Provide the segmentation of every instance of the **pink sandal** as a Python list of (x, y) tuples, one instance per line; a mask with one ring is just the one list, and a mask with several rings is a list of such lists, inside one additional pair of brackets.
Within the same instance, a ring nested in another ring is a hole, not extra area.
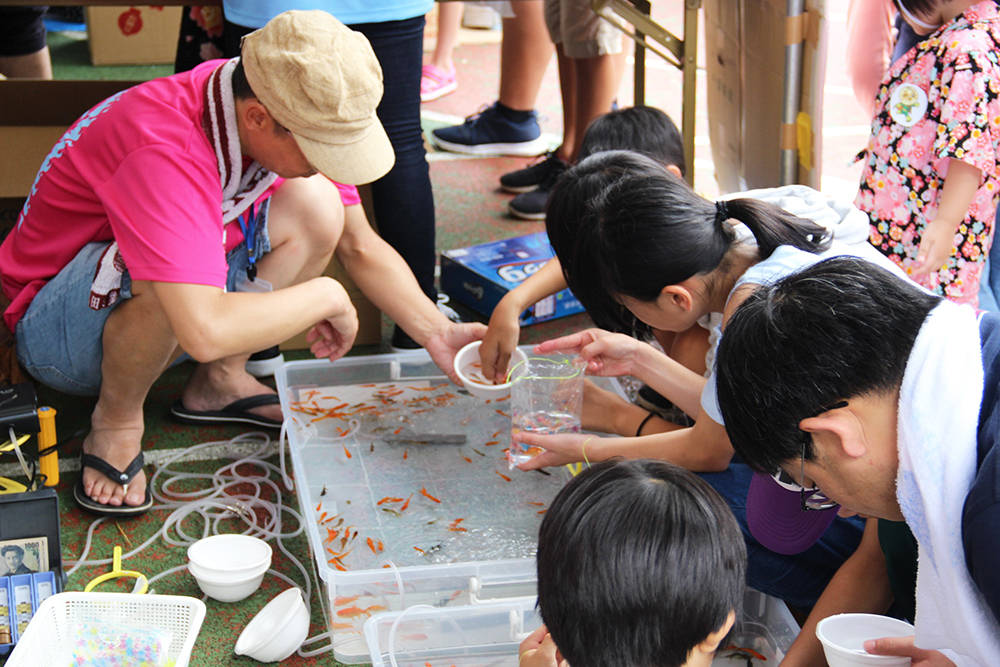
[(434, 100), (453, 92), (457, 89), (456, 71), (453, 65), (449, 72), (431, 64), (423, 64), (422, 71), (420, 98), (422, 102)]

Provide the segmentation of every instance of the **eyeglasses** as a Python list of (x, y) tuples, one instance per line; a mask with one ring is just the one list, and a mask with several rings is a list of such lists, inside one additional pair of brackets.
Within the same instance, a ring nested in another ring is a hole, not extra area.
[[(802, 511), (820, 511), (832, 509), (839, 504), (829, 498), (817, 487), (806, 488), (795, 482), (783, 471), (779, 471), (774, 477), (779, 484), (786, 488), (797, 487), (799, 491)], [(800, 459), (800, 482), (805, 479), (804, 466), (806, 448), (812, 437), (810, 433), (802, 431)], [(811, 416), (817, 416), (821, 414), (848, 406), (848, 401), (840, 401), (820, 410)]]

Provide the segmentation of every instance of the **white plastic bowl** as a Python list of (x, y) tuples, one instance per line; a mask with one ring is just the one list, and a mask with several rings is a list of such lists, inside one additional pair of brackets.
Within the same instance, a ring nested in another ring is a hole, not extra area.
[(189, 560), (205, 573), (217, 573), (221, 575), (255, 572), (263, 566), (265, 570), (271, 565), (272, 549), (265, 541), (255, 537), (237, 534), (224, 534), (211, 536), (198, 541), (188, 547), (187, 553)]
[(849, 667), (868, 666), (891, 667), (909, 667), (911, 660), (905, 657), (871, 655), (865, 651), (863, 645), (866, 640), (888, 637), (906, 637), (913, 636), (915, 631), (914, 626), (904, 621), (880, 615), (855, 613), (834, 615), (819, 622), (816, 629), (816, 633), (823, 646), (829, 667)]
[(309, 626), (309, 614), (304, 601), (301, 589), (291, 588), (279, 594), (260, 610), (242, 631), (236, 643), (234, 651), (238, 655), (245, 655), (261, 662), (273, 662), (282, 661), (292, 655), (307, 638)]
[(247, 598), (258, 589), (270, 564), (266, 563), (256, 570), (245, 573), (228, 573), (222, 574), (211, 571), (205, 571), (191, 561), (188, 565), (189, 571), (195, 579), (202, 592), (211, 598), (223, 602), (236, 602)]
[[(454, 358), (454, 370), (463, 384), (465, 389), (474, 396), (485, 399), (496, 399), (504, 397), (510, 393), (511, 383), (495, 384), (484, 384), (476, 382), (469, 378), (465, 371), (468, 366), (479, 361), (479, 348), (482, 341), (475, 341), (462, 348)], [(527, 359), (526, 355), (519, 349), (515, 349), (511, 356), (510, 367)]]

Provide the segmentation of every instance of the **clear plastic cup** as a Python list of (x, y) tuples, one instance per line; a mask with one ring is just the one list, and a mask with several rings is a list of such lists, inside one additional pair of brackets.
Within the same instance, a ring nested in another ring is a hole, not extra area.
[[(512, 436), (522, 431), (547, 435), (580, 432), (583, 394), (585, 361), (578, 356), (570, 355), (556, 355), (549, 357), (530, 357), (511, 368)], [(508, 454), (508, 460), (511, 468), (530, 460), (543, 451), (541, 447), (526, 447), (512, 439)]]

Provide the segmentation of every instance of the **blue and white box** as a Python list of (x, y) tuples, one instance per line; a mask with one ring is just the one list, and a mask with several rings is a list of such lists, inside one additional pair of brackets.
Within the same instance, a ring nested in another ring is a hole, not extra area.
[[(504, 295), (540, 269), (554, 254), (545, 232), (537, 233), (443, 252), (441, 256), (441, 289), (455, 300), (488, 317)], [(520, 324), (527, 325), (583, 312), (584, 308), (569, 290), (565, 289), (540, 301), (521, 314)]]

